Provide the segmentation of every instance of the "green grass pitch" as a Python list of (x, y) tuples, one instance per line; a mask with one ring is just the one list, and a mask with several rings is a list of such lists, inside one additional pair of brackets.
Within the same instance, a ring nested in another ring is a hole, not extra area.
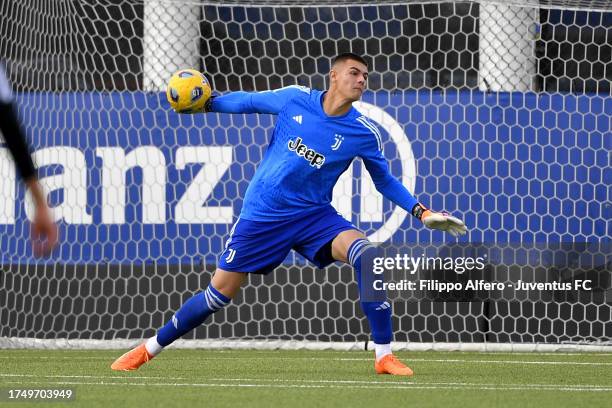
[(183, 350), (169, 349), (136, 372), (114, 372), (108, 367), (124, 350), (45, 351), (41, 350), (0, 350), (0, 388), (73, 388), (76, 393), (76, 400), (59, 404), (48, 402), (0, 402), (2, 406), (21, 408), (26, 406), (111, 407), (290, 407), (452, 407), (610, 407), (612, 403), (612, 354), (571, 354), (432, 352), (401, 352), (397, 355), (415, 370), (414, 378), (402, 378), (374, 374), (372, 352), (296, 351), (242, 351)]

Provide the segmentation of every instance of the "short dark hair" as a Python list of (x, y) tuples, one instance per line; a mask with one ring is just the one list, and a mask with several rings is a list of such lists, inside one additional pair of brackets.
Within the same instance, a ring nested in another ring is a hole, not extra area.
[(347, 52), (346, 53), (342, 53), (338, 55), (334, 58), (332, 62), (332, 66), (340, 62), (343, 62), (347, 60), (354, 60), (359, 62), (367, 66), (368, 66), (368, 62), (362, 57), (359, 55), (353, 53)]

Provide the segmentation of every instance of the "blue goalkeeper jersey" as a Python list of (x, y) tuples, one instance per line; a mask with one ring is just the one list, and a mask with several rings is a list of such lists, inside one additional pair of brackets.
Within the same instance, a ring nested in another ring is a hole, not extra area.
[(356, 157), (361, 157), (378, 190), (388, 199), (410, 212), (417, 203), (412, 194), (389, 172), (388, 163), (382, 153), (382, 141), (380, 131), (371, 121), (353, 107), (343, 116), (328, 116), (323, 109), (323, 99), (325, 92), (298, 86), (289, 86), (278, 90), (259, 92), (234, 92), (214, 97), (209, 108), (212, 112), (235, 113), (263, 113), (279, 115), (266, 153), (247, 189), (240, 217), (249, 221), (284, 220), (330, 205), (333, 188), (341, 174), (347, 169)]

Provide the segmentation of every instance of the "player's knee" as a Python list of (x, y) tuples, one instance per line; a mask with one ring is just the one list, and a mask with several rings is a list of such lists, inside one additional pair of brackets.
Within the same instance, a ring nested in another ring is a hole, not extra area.
[(352, 245), (358, 241), (363, 240), (367, 240), (365, 235), (360, 231), (354, 229), (350, 230), (347, 230), (340, 233), (332, 240), (331, 247), (332, 257), (337, 260), (342, 262), (349, 263), (348, 252)]
[(214, 288), (225, 296), (231, 299), (237, 294), (246, 278), (247, 273), (225, 271), (224, 269), (217, 268), (215, 272), (211, 281), (211, 284)]

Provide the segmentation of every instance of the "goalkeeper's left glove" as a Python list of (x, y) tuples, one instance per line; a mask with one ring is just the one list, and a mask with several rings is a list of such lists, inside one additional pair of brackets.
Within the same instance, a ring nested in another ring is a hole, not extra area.
[(425, 207), (423, 204), (417, 203), (412, 210), (412, 215), (420, 220), (428, 228), (441, 230), (449, 233), (455, 237), (465, 234), (467, 231), (465, 224), (459, 219), (445, 212), (434, 212)]

